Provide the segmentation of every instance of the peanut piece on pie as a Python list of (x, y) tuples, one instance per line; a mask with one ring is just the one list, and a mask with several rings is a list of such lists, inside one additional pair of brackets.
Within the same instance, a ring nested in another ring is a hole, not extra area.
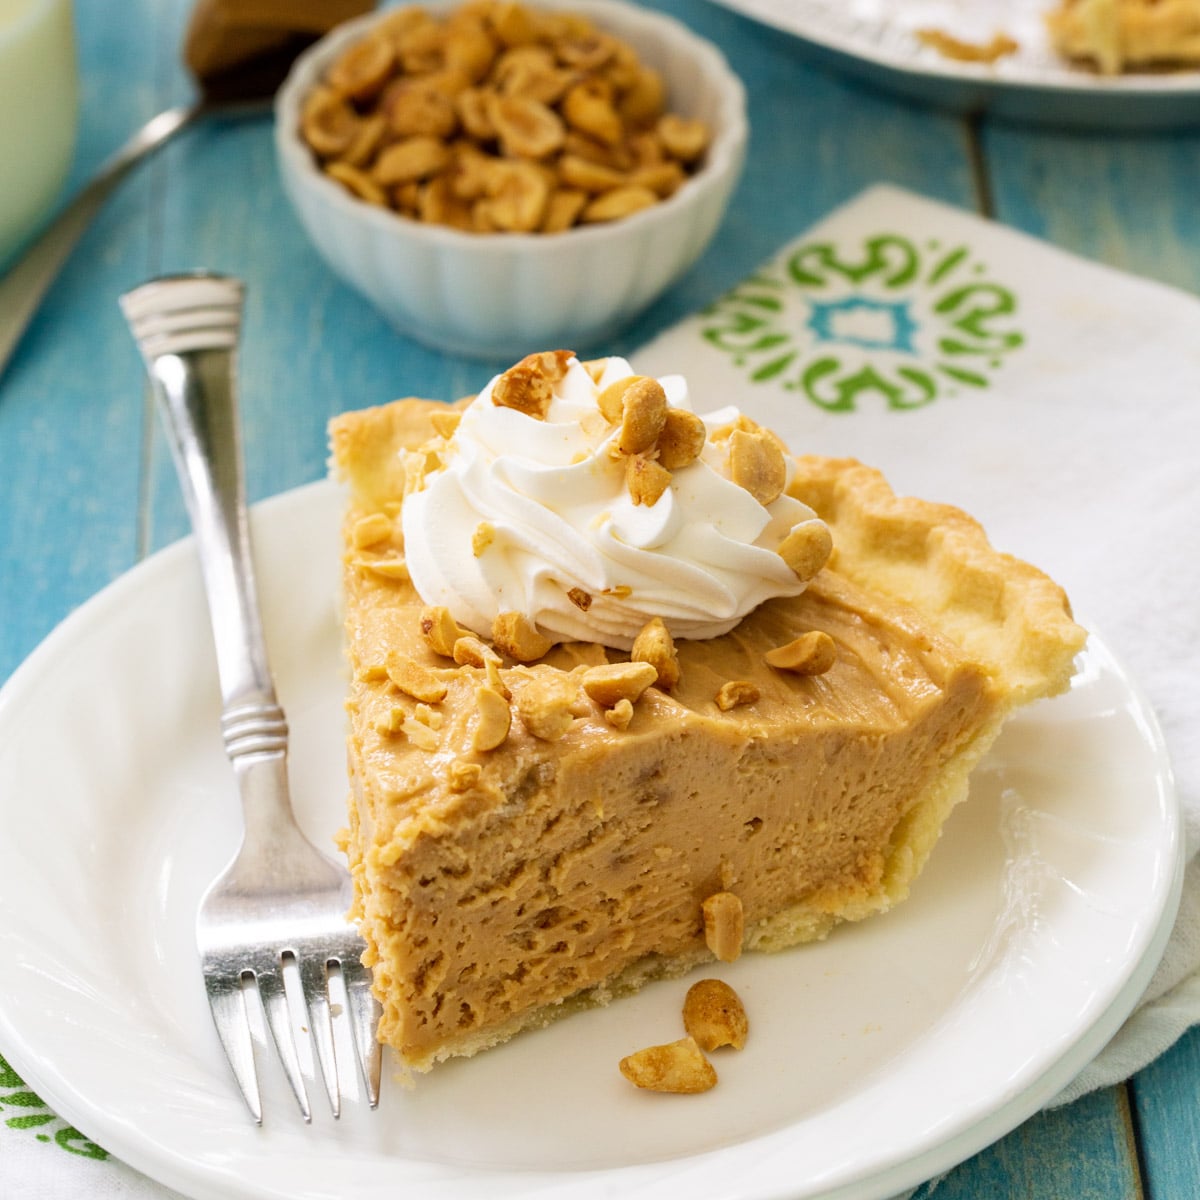
[(472, 550), (475, 557), (480, 557), (494, 541), (495, 533), (494, 526), (489, 522), (481, 521), (476, 527), (472, 535)]
[(493, 623), (492, 638), (494, 646), (518, 662), (531, 663), (540, 659), (551, 649), (552, 641), (538, 630), (522, 612), (510, 611), (498, 613)]
[(511, 725), (511, 712), (507, 700), (499, 693), (490, 687), (483, 685), (476, 689), (476, 705), (478, 717), (472, 739), (472, 748), (476, 751), (487, 751), (495, 749), (507, 739)]
[(552, 382), (542, 374), (522, 365), (518, 364), (501, 375), (495, 382), (492, 389), (492, 403), (498, 406), (512, 408), (539, 419), (545, 419), (552, 397)]
[(389, 557), (387, 558), (372, 558), (359, 559), (355, 560), (355, 566), (370, 573), (392, 581), (407, 581), (410, 577), (407, 562), (401, 557)]
[(461, 420), (461, 413), (449, 409), (432, 413), (430, 419), (434, 429), (439, 436), (448, 440), (453, 436)]
[(774, 668), (802, 675), (814, 675), (823, 674), (831, 668), (836, 660), (836, 644), (827, 632), (811, 630), (786, 644), (767, 651), (763, 659)]
[(832, 536), (827, 525), (819, 521), (807, 521), (796, 526), (780, 543), (777, 551), (800, 580), (807, 581), (815, 577), (828, 560), (833, 548)]
[(664, 426), (668, 407), (665, 391), (657, 379), (641, 378), (629, 386), (623, 394), (620, 432), (617, 445), (621, 453), (627, 455), (644, 454), (653, 449)]
[(773, 502), (782, 492), (786, 483), (786, 466), (784, 456), (776, 442), (759, 431), (749, 432), (735, 429), (728, 438), (730, 476), (735, 483), (744, 488), (764, 506)]
[(730, 711), (735, 708), (754, 703), (760, 698), (761, 693), (759, 687), (751, 681), (736, 680), (728, 681), (721, 686), (716, 695), (715, 701), (719, 709), (724, 712)]
[(385, 664), (388, 677), (401, 692), (417, 700), (429, 703), (439, 702), (445, 698), (448, 689), (446, 684), (431, 671), (409, 658), (392, 650), (388, 655)]
[(626, 486), (634, 505), (645, 505), (651, 508), (670, 487), (672, 478), (671, 473), (656, 461), (639, 454), (633, 454), (626, 459), (625, 478)]
[(624, 409), (624, 399), (627, 391), (644, 376), (630, 375), (612, 382), (597, 395), (597, 406), (608, 422), (615, 425), (621, 422)]
[(702, 903), (703, 926), (706, 945), (719, 961), (732, 962), (741, 956), (744, 933), (744, 916), (742, 902), (736, 894), (723, 890), (708, 897)]
[(683, 1020), (685, 1029), (703, 1051), (710, 1051), (726, 1045), (739, 1050), (744, 1047), (748, 1032), (748, 1020), (744, 1006), (734, 989), (722, 980), (709, 978), (697, 982), (688, 989), (683, 1006)]
[(659, 464), (670, 471), (682, 469), (695, 461), (703, 450), (706, 439), (706, 431), (703, 421), (696, 414), (680, 409), (671, 408), (667, 411), (663, 427), (657, 442)]
[(646, 662), (629, 662), (589, 668), (583, 675), (583, 688), (588, 696), (606, 709), (611, 708), (623, 699), (634, 704), (646, 689), (657, 681), (657, 672), (654, 666)]
[(688, 1036), (672, 1043), (647, 1047), (622, 1059), (619, 1064), (620, 1072), (636, 1086), (642, 1089), (675, 1094), (692, 1094), (707, 1091), (717, 1083), (717, 1074), (693, 1037)]
[(377, 544), (390, 538), (392, 533), (392, 522), (384, 513), (373, 513), (356, 521), (351, 532), (351, 539), (356, 549), (363, 549)]
[(661, 618), (655, 617), (645, 624), (635, 640), (631, 652), (632, 662), (648, 662), (655, 668), (657, 675), (656, 684), (664, 690), (669, 691), (679, 683), (680, 669), (673, 639)]
[(564, 673), (541, 674), (525, 683), (516, 693), (515, 704), (522, 723), (533, 736), (544, 741), (556, 741), (563, 737), (573, 725), (575, 718), (574, 709), (577, 687)]
[(482, 768), (480, 764), (457, 760), (450, 764), (448, 771), (448, 778), (451, 791), (458, 793), (468, 791), (477, 784), (482, 775)]
[(631, 723), (634, 713), (633, 704), (629, 699), (621, 698), (612, 707), (605, 710), (604, 716), (607, 723), (618, 730), (626, 730)]
[(461, 666), (470, 666), (482, 669), (492, 660), (498, 661), (498, 656), (495, 651), (473, 635), (467, 634), (458, 638), (453, 647), (453, 656), (455, 663)]
[(448, 608), (441, 606), (425, 606), (421, 612), (419, 624), (423, 638), (432, 651), (442, 657), (453, 658), (455, 645), (463, 633), (453, 618)]

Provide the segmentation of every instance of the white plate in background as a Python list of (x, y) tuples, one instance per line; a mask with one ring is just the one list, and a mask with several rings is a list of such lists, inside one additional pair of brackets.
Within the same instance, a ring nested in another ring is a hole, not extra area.
[[(1092, 128), (1098, 130), (1166, 128), (1200, 124), (1200, 69), (1129, 73), (1110, 78), (1056, 56), (1045, 31), (1044, 16), (1054, 5), (1053, 0), (714, 0), (728, 8), (804, 40), (843, 71), (884, 88), (961, 112), (985, 112), (1018, 120)], [(1019, 51), (992, 64), (955, 61), (921, 42), (915, 31), (936, 28), (971, 43), (985, 44), (999, 31), (1019, 42)]]

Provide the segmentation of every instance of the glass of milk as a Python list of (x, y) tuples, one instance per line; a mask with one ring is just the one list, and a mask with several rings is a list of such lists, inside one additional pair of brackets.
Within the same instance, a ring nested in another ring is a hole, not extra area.
[(0, 0), (0, 270), (17, 249), (49, 216), (70, 167), (77, 129), (78, 83), (72, 7), (71, 0)]

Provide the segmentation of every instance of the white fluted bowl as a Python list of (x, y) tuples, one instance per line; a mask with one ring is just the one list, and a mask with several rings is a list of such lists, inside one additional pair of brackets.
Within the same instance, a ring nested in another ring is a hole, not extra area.
[(413, 220), (358, 200), (322, 174), (299, 133), (301, 103), (336, 57), (379, 19), (376, 13), (339, 26), (299, 58), (277, 96), (275, 142), (284, 188), (315, 247), (340, 278), (369, 298), (398, 329), (422, 342), (453, 353), (514, 361), (529, 352), (549, 348), (596, 349), (649, 305), (692, 265), (715, 235), (743, 166), (748, 133), (744, 89), (719, 50), (674, 19), (615, 0), (541, 0), (539, 7), (559, 7), (587, 15), (598, 26), (631, 43), (642, 60), (663, 73), (670, 111), (706, 121), (714, 133), (704, 164), (668, 199), (623, 219), (552, 234), (469, 233)]

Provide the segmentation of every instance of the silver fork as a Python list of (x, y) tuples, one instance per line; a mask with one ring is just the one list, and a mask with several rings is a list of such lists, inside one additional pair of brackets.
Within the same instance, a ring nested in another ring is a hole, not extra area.
[[(262, 1108), (249, 1007), (259, 996), (282, 1065), (306, 1121), (312, 1119), (305, 1079), (315, 1080), (314, 1052), (335, 1118), (340, 1112), (342, 1090), (335, 1048), (334, 1017), (350, 1020), (343, 1043), (352, 1045), (372, 1109), (378, 1102), (382, 1050), (376, 1036), (379, 1011), (360, 957), (365, 944), (347, 917), (352, 891), (349, 873), (313, 847), (294, 820), (287, 780), (287, 724), (276, 697), (268, 662), (252, 566), (237, 411), (236, 364), (244, 288), (238, 280), (199, 273), (153, 280), (121, 297), (121, 304), (144, 360), (194, 530), (213, 631), (222, 700), (222, 731), (243, 804), (245, 832), (240, 850), (200, 901), (196, 927), (204, 980), (216, 1029), (254, 1121), (262, 1123)], [(346, 1003), (331, 1011), (329, 983), (339, 975)]]

